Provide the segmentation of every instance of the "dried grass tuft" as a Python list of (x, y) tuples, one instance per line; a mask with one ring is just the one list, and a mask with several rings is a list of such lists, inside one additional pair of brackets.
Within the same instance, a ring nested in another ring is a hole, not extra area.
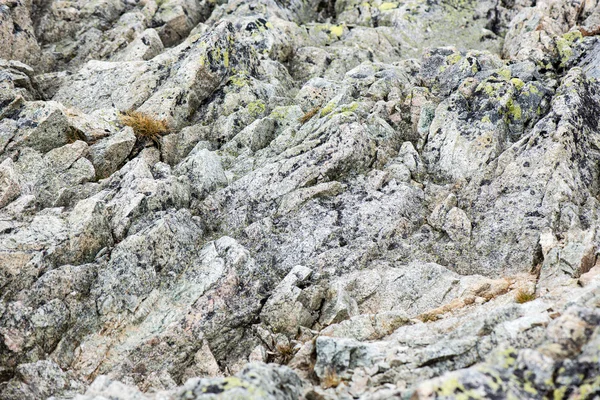
[(120, 118), (121, 123), (132, 128), (137, 138), (143, 140), (149, 140), (157, 144), (159, 143), (160, 137), (166, 134), (169, 130), (166, 121), (157, 119), (138, 111), (129, 111), (120, 115), (119, 120)]
[(320, 110), (322, 106), (318, 106), (306, 113), (301, 117), (300, 117), (298, 121), (303, 124), (304, 124), (314, 117)]
[(522, 289), (519, 289), (516, 294), (515, 297), (515, 301), (520, 304), (521, 304), (532, 301), (536, 299), (536, 297), (535, 293), (531, 293)]
[(417, 317), (417, 318), (426, 323), (427, 322), (433, 322), (438, 320), (439, 318), (436, 314), (432, 313), (424, 313)]
[(337, 387), (342, 381), (341, 377), (339, 376), (333, 368), (330, 368), (326, 370), (325, 375), (321, 381), (321, 385), (324, 389), (333, 388)]
[(276, 348), (277, 354), (281, 364), (287, 364), (293, 357), (295, 353), (293, 346), (290, 344), (280, 344), (276, 346)]

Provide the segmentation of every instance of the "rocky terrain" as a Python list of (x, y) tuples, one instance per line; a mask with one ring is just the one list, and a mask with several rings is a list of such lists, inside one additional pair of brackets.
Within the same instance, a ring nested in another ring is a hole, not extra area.
[[(0, 0), (0, 399), (156, 400), (211, 399), (600, 399), (600, 44), (600, 0)], [(159, 129), (149, 135), (123, 116), (144, 116)]]

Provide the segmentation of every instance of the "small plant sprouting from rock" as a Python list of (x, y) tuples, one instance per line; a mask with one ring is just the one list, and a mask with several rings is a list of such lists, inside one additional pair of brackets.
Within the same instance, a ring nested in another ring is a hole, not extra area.
[(515, 301), (520, 304), (526, 303), (536, 299), (536, 297), (535, 293), (533, 293), (526, 291), (522, 289), (519, 289), (516, 294), (515, 297)]
[(132, 128), (137, 138), (142, 140), (151, 141), (158, 145), (160, 137), (168, 132), (168, 127), (166, 121), (157, 119), (138, 111), (129, 111), (120, 115), (119, 120), (120, 118), (121, 123)]
[(421, 320), (421, 321), (425, 323), (428, 322), (433, 322), (438, 320), (439, 318), (438, 316), (433, 313), (424, 313), (417, 318)]
[(291, 344), (278, 344), (276, 347), (277, 355), (281, 364), (287, 364), (293, 357), (295, 353), (294, 349)]
[(77, 141), (86, 141), (85, 135), (80, 131), (72, 127), (70, 127), (67, 133), (67, 137), (68, 143), (73, 143)]
[(328, 368), (325, 373), (325, 375), (321, 381), (321, 386), (325, 389), (331, 388), (335, 388), (342, 382), (341, 378), (333, 368)]
[(317, 106), (303, 115), (304, 116), (300, 117), (298, 121), (302, 124), (304, 124), (314, 117), (319, 111), (321, 108), (321, 106)]

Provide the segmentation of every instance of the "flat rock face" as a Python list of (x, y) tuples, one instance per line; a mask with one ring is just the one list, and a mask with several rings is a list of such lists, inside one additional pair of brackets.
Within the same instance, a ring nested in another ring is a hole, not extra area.
[(600, 2), (551, 0), (403, 0), (399, 1), (325, 0), (98, 0), (90, 1), (0, 0), (0, 399), (158, 400), (199, 399), (442, 399), (463, 398), (592, 399), (600, 393)]

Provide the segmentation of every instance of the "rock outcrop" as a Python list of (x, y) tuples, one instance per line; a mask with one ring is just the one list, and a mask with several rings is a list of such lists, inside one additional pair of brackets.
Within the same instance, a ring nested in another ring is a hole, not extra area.
[[(600, 397), (600, 2), (551, 0), (335, 0), (96, 0), (92, 1), (0, 0), (0, 399), (148, 399), (450, 399), (455, 398), (590, 399)], [(134, 124), (131, 115), (145, 118)]]

